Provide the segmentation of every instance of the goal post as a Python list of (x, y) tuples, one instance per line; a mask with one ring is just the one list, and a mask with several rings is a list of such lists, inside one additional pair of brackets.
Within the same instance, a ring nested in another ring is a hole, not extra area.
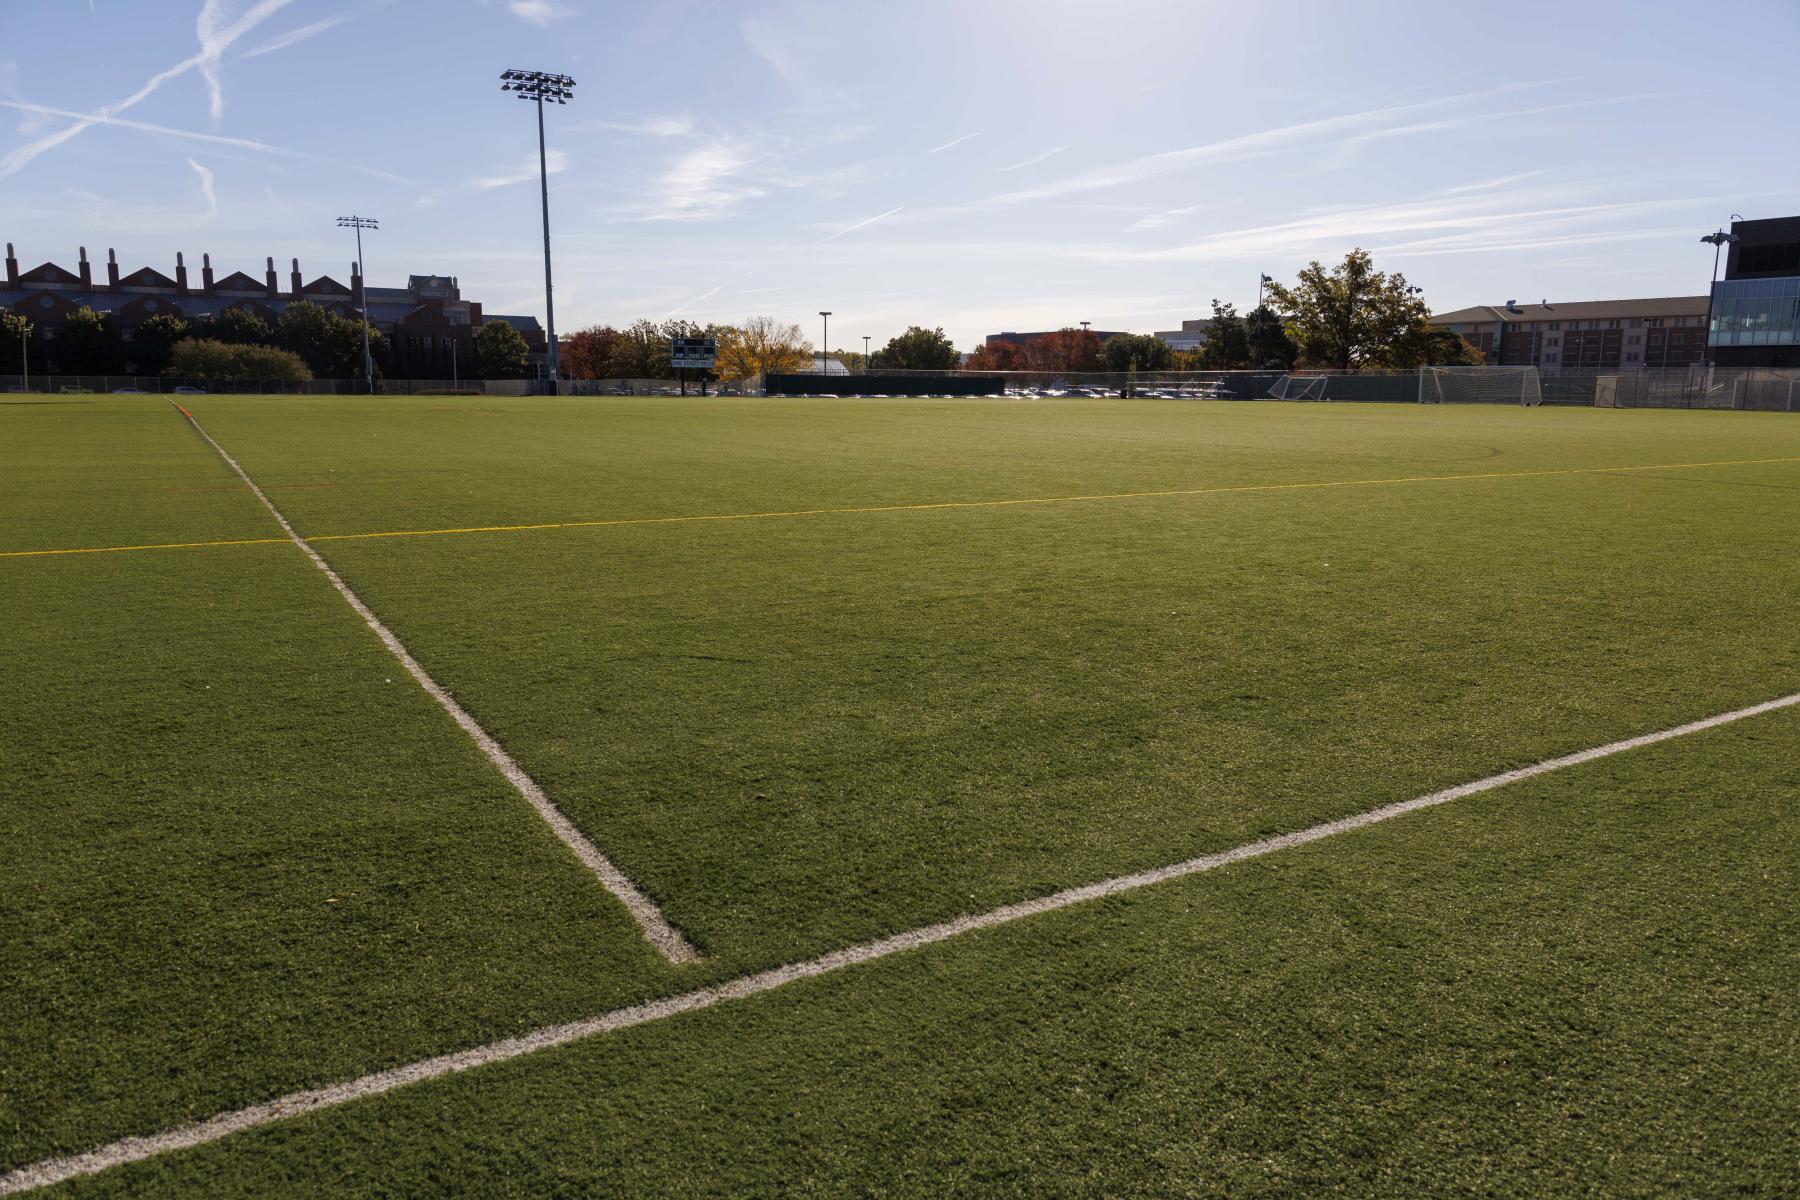
[(1298, 375), (1284, 372), (1271, 386), (1268, 392), (1270, 398), (1294, 401), (1328, 401), (1329, 377), (1325, 375)]
[(1541, 378), (1535, 366), (1477, 366), (1473, 367), (1426, 367), (1421, 369), (1419, 403), (1463, 403), (1515, 404), (1538, 407), (1542, 402)]

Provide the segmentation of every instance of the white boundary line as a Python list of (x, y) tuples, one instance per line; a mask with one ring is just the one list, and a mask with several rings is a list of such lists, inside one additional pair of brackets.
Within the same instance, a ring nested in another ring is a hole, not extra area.
[(85, 1153), (31, 1164), (0, 1177), (0, 1195), (10, 1195), (174, 1151), (210, 1143), (239, 1132), (381, 1094), (414, 1084), (770, 991), (792, 983), (1017, 920), (1197, 874), (1338, 835), (1534, 777), (1800, 704), (1800, 691), (1779, 698), (1660, 731), (1580, 751), (1318, 825), (1159, 868), (1118, 877), (900, 933), (710, 987), (409, 1064), (337, 1084), (291, 1094), (154, 1135), (126, 1138)]
[(170, 401), (194, 429), (263, 503), (292, 543), (305, 554), (415, 680), (440, 705), (533, 808), (555, 834), (629, 911), (639, 924), (646, 939), (672, 963), (698, 962), (699, 955), (646, 895), (579, 830), (511, 756), (446, 690), (423, 669), (393, 632), (385, 626), (312, 546), (305, 541), (235, 459), (208, 433), (185, 407)]

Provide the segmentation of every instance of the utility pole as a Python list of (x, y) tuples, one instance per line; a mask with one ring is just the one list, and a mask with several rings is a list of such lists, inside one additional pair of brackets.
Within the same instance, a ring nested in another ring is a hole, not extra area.
[(338, 218), (338, 227), (353, 227), (356, 231), (357, 253), (357, 272), (362, 281), (362, 300), (360, 307), (362, 323), (365, 378), (369, 394), (374, 395), (374, 387), (367, 312), (368, 278), (362, 250), (361, 233), (364, 228), (374, 230), (379, 228), (377, 219), (354, 216)]
[(547, 159), (543, 110), (546, 102), (564, 105), (572, 98), (575, 82), (571, 76), (537, 71), (506, 70), (502, 75), (502, 91), (513, 91), (519, 98), (536, 101), (537, 106), (546, 298), (547, 361), (549, 394), (557, 394), (559, 379), (559, 347), (555, 333), (547, 177)]

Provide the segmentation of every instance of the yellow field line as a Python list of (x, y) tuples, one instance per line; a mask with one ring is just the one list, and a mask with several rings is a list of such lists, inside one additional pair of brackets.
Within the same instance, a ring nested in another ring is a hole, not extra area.
[[(389, 538), (426, 537), (469, 534), (730, 521), (1056, 504), (1148, 498), (1162, 498), (1446, 482), (1455, 482), (1792, 463), (1800, 462), (1800, 456), (1772, 458), (1620, 466), (1302, 482), (988, 500), (976, 500), (655, 517), (640, 517), (426, 529), (377, 531), (304, 537), (308, 543)], [(281, 543), (287, 538), (263, 538), (179, 543), (0, 552), (0, 558), (26, 557)]]
[(96, 547), (83, 547), (0, 552), (0, 558), (95, 554), (139, 551), (268, 544), (286, 544), (288, 539), (284, 538), (262, 538)]

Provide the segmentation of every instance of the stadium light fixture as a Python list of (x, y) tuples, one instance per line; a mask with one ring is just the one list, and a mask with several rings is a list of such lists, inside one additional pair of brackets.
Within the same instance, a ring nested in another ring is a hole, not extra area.
[[(1722, 227), (1713, 233), (1702, 236), (1699, 240), (1703, 243), (1714, 245), (1715, 251), (1711, 285), (1709, 292), (1704, 344), (1708, 360), (1710, 360), (1714, 302), (1721, 251), (1724, 245), (1737, 243), (1741, 240), (1739, 235), (1727, 232)], [(1733, 214), (1734, 219), (1738, 219), (1737, 214)]]
[(871, 337), (864, 334), (863, 339), (865, 343), (865, 353), (863, 365), (864, 374), (868, 373), (870, 362), (870, 347)]
[(830, 311), (821, 309), (820, 314), (823, 321), (823, 330), (820, 357), (820, 375), (828, 374), (827, 362), (828, 346), (828, 328)]
[(573, 98), (576, 81), (568, 75), (545, 72), (510, 69), (501, 73), (501, 91), (514, 93), (520, 99), (536, 101), (537, 107), (546, 297), (547, 362), (550, 394), (556, 394), (559, 377), (559, 348), (554, 325), (550, 230), (548, 208), (547, 165), (543, 109), (546, 103), (564, 105)]
[(367, 310), (368, 285), (366, 268), (364, 262), (361, 235), (363, 229), (377, 230), (379, 226), (377, 219), (353, 216), (337, 218), (337, 226), (355, 228), (357, 247), (357, 272), (363, 283), (362, 303), (358, 306), (361, 312), (363, 335), (363, 353), (366, 383), (370, 395), (374, 394), (374, 389)]
[(1264, 290), (1266, 286), (1274, 282), (1273, 278), (1266, 273), (1259, 273), (1259, 283), (1257, 308), (1262, 309), (1264, 301)]

